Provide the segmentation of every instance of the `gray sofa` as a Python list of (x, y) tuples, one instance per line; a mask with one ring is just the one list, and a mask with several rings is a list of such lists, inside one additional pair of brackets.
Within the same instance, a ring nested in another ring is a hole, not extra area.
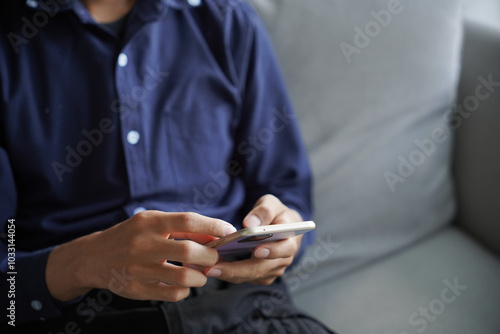
[(500, 32), (462, 20), (460, 1), (448, 0), (355, 0), (251, 0), (265, 22), (279, 58), (309, 153), (314, 175), (314, 195), (318, 241), (308, 249), (301, 263), (285, 277), (299, 306), (311, 313), (339, 333), (450, 333), (499, 334), (500, 327)]

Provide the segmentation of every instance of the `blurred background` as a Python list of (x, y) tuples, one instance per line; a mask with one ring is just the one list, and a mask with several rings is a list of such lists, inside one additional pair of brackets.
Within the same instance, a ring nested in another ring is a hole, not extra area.
[(494, 27), (500, 30), (500, 0), (465, 0), (464, 5), (465, 17), (469, 20), (487, 25), (491, 27)]

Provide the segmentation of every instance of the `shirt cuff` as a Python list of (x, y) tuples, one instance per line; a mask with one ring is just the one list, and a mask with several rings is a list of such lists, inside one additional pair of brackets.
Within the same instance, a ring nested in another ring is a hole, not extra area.
[[(60, 309), (56, 303), (55, 299), (49, 293), (45, 279), (46, 266), (48, 257), (54, 247), (32, 252), (17, 252), (16, 257), (16, 274), (5, 274), (5, 279), (2, 279), (3, 293), (9, 291), (10, 282), (14, 282), (15, 286), (15, 297), (9, 300), (9, 303), (15, 302), (15, 321), (16, 325), (30, 321), (57, 317), (61, 314)], [(2, 323), (11, 319), (2, 317)], [(11, 281), (7, 281), (10, 277)]]

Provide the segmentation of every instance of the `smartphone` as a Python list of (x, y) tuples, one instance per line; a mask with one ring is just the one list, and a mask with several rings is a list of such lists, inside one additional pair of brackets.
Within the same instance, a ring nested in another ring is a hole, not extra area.
[(303, 222), (271, 225), (245, 228), (221, 238), (205, 244), (209, 247), (216, 248), (220, 256), (237, 255), (250, 253), (259, 245), (265, 243), (286, 239), (308, 232), (315, 229), (315, 223), (312, 221), (307, 221)]

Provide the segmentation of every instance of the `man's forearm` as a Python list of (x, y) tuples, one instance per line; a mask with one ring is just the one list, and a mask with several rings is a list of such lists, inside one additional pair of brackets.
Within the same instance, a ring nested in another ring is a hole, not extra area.
[(76, 298), (88, 292), (93, 288), (89, 282), (89, 269), (87, 264), (92, 241), (96, 238), (98, 232), (93, 234), (80, 238), (59, 246), (54, 249), (48, 258), (45, 275), (47, 287), (52, 297), (57, 300), (65, 302)]

